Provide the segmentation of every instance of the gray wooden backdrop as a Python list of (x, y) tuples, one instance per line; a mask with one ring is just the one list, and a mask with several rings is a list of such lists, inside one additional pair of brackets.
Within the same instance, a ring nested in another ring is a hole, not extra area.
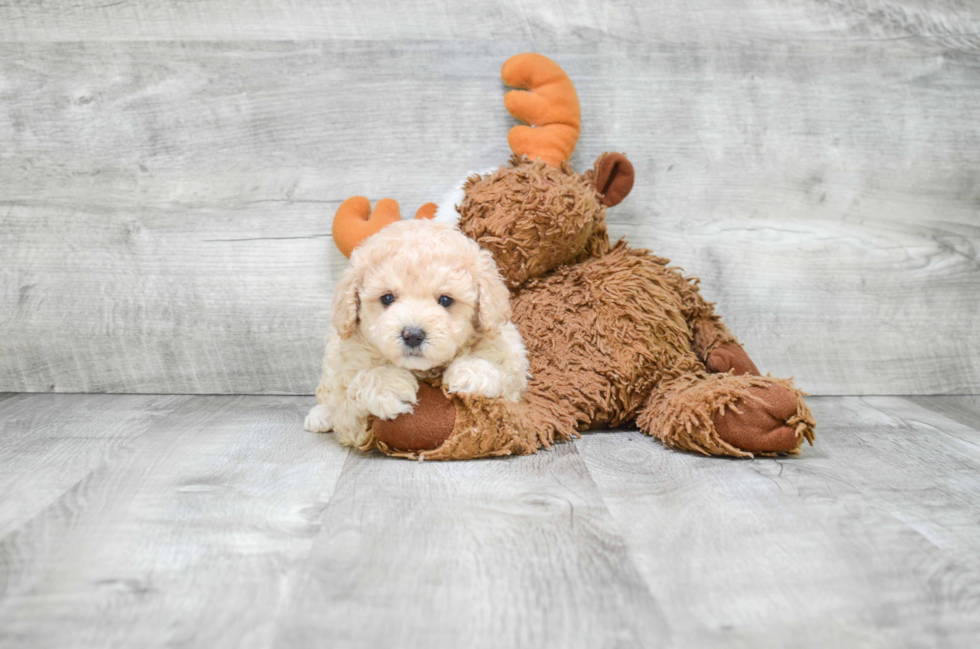
[(225, 0), (197, 1), (14, 0), (0, 6), (0, 391), (311, 393), (317, 380), (331, 291), (344, 262), (330, 241), (330, 221), (339, 202), (354, 194), (397, 198), (406, 213), (439, 196), (466, 171), (504, 162), (508, 154), (499, 67), (511, 53), (535, 50), (559, 60), (576, 82), (583, 104), (583, 134), (573, 161), (582, 170), (603, 150), (624, 150), (637, 166), (637, 186), (627, 202), (609, 212), (612, 231), (672, 259), (703, 279), (703, 288), (764, 370), (795, 377), (803, 388), (819, 394), (951, 394), (980, 392), (980, 4), (974, 0), (725, 0), (576, 2), (508, 2), (437, 0), (422, 3)]

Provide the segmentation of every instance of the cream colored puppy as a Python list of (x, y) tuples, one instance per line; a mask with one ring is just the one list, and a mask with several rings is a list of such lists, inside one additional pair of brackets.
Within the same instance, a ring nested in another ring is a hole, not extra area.
[(427, 220), (408, 220), (392, 223), (364, 241), (353, 252), (334, 296), (332, 321), (322, 365), (322, 377), (316, 392), (317, 404), (306, 417), (305, 428), (313, 432), (334, 431), (342, 444), (367, 448), (373, 442), (368, 415), (388, 420), (413, 410), (420, 378), (441, 377), (449, 392), (517, 401), (526, 387), (528, 364), (523, 342), (511, 318), (509, 295), (491, 255), (452, 226)]

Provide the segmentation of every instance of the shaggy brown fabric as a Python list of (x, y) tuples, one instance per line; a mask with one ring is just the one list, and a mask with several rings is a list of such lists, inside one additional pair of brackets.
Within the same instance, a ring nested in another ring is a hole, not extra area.
[[(558, 168), (516, 157), (493, 174), (469, 179), (461, 211), (461, 230), (491, 251), (512, 291), (513, 318), (527, 346), (532, 377), (524, 400), (518, 404), (454, 396), (455, 424), (451, 435), (437, 449), (378, 447), (393, 455), (430, 459), (456, 459), (530, 453), (591, 428), (617, 426), (634, 420), (643, 431), (674, 447), (708, 454), (750, 457), (754, 453), (796, 453), (804, 439), (812, 443), (814, 421), (799, 392), (789, 380), (757, 376), (758, 370), (698, 291), (698, 279), (686, 277), (649, 251), (631, 248), (623, 241), (611, 246), (606, 231), (602, 191), (617, 186), (607, 153), (587, 174), (577, 176), (566, 162)], [(393, 422), (397, 425), (417, 415), (406, 415)]]
[(557, 440), (562, 441), (577, 435), (572, 421), (550, 405), (533, 398), (515, 404), (499, 399), (477, 399), (464, 396), (456, 396), (451, 399), (447, 395), (446, 402), (454, 405), (456, 410), (456, 421), (452, 436), (435, 450), (394, 451), (379, 444), (379, 448), (390, 455), (412, 459), (439, 460), (457, 460), (509, 455), (524, 455), (534, 453), (541, 447), (549, 447)]
[(601, 226), (604, 234), (605, 208), (599, 203), (594, 188), (572, 172), (567, 162), (556, 168), (539, 160), (532, 162), (512, 156), (511, 166), (503, 166), (494, 173), (484, 177), (472, 176), (464, 187), (465, 197), (460, 207), (460, 230), (492, 252), (506, 282), (512, 290), (531, 277), (537, 277), (577, 257), (584, 249), (595, 231)]
[[(652, 393), (637, 423), (642, 430), (660, 439), (667, 445), (711, 455), (729, 455), (739, 457), (752, 457), (753, 453), (797, 453), (804, 438), (812, 443), (814, 422), (809, 410), (803, 402), (801, 393), (787, 380), (745, 375), (692, 373), (680, 376), (668, 382)], [(778, 443), (778, 448), (760, 448), (775, 426), (768, 420), (763, 420), (758, 428), (752, 429), (749, 420), (735, 433), (740, 424), (733, 422), (726, 430), (726, 437), (721, 436), (715, 424), (728, 408), (737, 412), (738, 405), (752, 399), (763, 399), (771, 386), (779, 386), (795, 395), (796, 406), (783, 422), (793, 430), (792, 445), (787, 448), (779, 437), (767, 441)], [(756, 437), (762, 438), (759, 443), (752, 442), (753, 449), (747, 448), (737, 443), (749, 441)]]
[(577, 429), (619, 425), (635, 418), (653, 387), (673, 375), (705, 369), (690, 349), (691, 334), (684, 316), (685, 305), (673, 289), (674, 279), (664, 260), (618, 242), (606, 255), (561, 268), (542, 278), (530, 281), (513, 295), (514, 319), (526, 343), (531, 369), (529, 393), (561, 404), (561, 411), (574, 414)]

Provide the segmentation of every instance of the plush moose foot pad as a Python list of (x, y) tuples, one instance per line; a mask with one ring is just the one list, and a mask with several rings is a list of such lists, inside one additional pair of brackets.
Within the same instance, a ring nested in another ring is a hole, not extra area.
[(750, 375), (759, 376), (760, 372), (754, 363), (741, 346), (734, 344), (723, 344), (712, 350), (705, 363), (709, 372), (723, 374), (733, 370), (735, 375)]
[(801, 445), (802, 440), (796, 429), (787, 422), (797, 414), (798, 402), (797, 395), (791, 390), (780, 385), (773, 384), (765, 387), (752, 387), (747, 389), (752, 398), (742, 398), (734, 403), (735, 410), (730, 407), (714, 417), (715, 430), (720, 438), (736, 448), (753, 453), (785, 453), (795, 451)]
[(392, 450), (410, 452), (432, 450), (438, 448), (451, 434), (455, 425), (456, 411), (452, 400), (445, 396), (441, 390), (424, 383), (420, 383), (413, 412), (404, 414), (390, 420), (375, 419), (374, 424), (375, 437)]

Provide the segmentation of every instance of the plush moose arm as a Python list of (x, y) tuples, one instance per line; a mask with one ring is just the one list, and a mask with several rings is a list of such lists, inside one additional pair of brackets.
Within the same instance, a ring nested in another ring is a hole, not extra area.
[(714, 305), (703, 298), (698, 290), (698, 278), (685, 278), (676, 269), (669, 274), (683, 301), (683, 314), (693, 335), (693, 349), (711, 373), (726, 373), (732, 370), (739, 375), (745, 374), (760, 375), (759, 370), (741, 346), (738, 340), (729, 330), (714, 311)]

